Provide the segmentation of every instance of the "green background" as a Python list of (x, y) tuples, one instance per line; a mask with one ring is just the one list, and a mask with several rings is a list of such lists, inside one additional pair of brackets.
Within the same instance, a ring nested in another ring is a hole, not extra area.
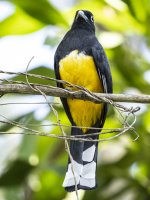
[[(10, 0), (9, 3), (13, 5), (15, 9), (12, 14), (0, 22), (0, 37), (2, 38), (7, 36), (22, 35), (22, 39), (26, 35), (44, 28), (50, 25), (52, 30), (57, 28), (58, 33), (51, 38), (47, 32), (43, 45), (48, 45), (50, 49), (56, 47), (71, 25), (76, 10), (81, 9), (87, 9), (94, 13), (96, 28), (96, 35), (104, 47), (110, 63), (113, 79), (113, 83), (114, 93), (134, 93), (138, 94), (143, 93), (149, 94), (150, 73), (148, 78), (149, 66), (149, 61), (146, 55), (147, 51), (150, 58), (150, 0), (114, 0), (110, 1), (98, 0), (77, 0), (72, 2), (72, 6), (62, 11), (57, 9), (50, 1), (44, 0)], [(134, 141), (136, 134), (130, 131), (119, 137), (110, 141), (99, 144), (98, 168), (97, 178), (99, 183), (97, 190), (84, 192), (80, 192), (80, 199), (87, 200), (95, 199), (106, 200), (150, 200), (150, 116), (149, 105), (142, 105), (136, 104), (142, 108), (137, 114), (137, 118), (134, 127), (139, 136), (138, 140)], [(65, 148), (64, 141), (57, 139), (33, 136), (23, 136), (18, 146), (5, 161), (3, 169), (0, 173), (0, 199), (9, 200), (61, 200), (71, 200), (76, 199), (73, 193), (67, 194), (62, 186), (63, 179), (64, 179), (67, 161), (67, 155)], [(56, 123), (56, 117), (47, 105), (48, 113), (41, 119), (37, 119), (35, 110), (24, 115), (15, 116), (15, 110), (12, 120), (22, 123), (26, 126), (41, 131), (47, 130), (42, 124), (49, 123)], [(123, 126), (120, 122), (120, 117), (114, 108), (110, 107), (108, 116), (105, 124), (105, 128), (118, 128)], [(48, 66), (36, 66), (29, 72), (47, 76), (54, 77), (53, 69)], [(62, 124), (69, 124), (69, 123), (62, 107), (60, 104), (54, 106), (58, 112)], [(6, 124), (0, 123), (0, 131), (16, 131), (21, 130)], [(48, 129), (49, 133), (60, 134), (60, 131), (58, 127), (53, 126)], [(35, 82), (43, 84), (51, 84), (48, 82), (30, 78), (30, 82)], [(17, 76), (12, 79), (24, 81), (24, 77)], [(50, 101), (58, 103), (58, 99), (50, 97)], [(69, 134), (71, 129), (65, 127), (65, 131)], [(109, 134), (99, 138), (108, 138), (112, 135)], [(14, 98), (14, 95), (6, 95), (6, 98)], [(123, 104), (126, 106), (135, 106), (135, 104)], [(10, 110), (6, 108), (5, 117)], [(30, 124), (36, 124), (37, 126), (31, 127)], [(21, 96), (17, 96), (18, 103)], [(14, 109), (12, 105), (9, 109)], [(28, 133), (28, 131), (23, 131), (23, 133)], [(1, 135), (1, 139), (6, 136)], [(7, 142), (4, 149), (7, 148)], [(29, 105), (21, 105), (25, 107)], [(2, 157), (2, 151), (0, 155)]]

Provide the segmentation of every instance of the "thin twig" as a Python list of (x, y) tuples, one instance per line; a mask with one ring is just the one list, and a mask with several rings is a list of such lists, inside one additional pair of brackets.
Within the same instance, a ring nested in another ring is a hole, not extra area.
[[(9, 103), (0, 103), (0, 106), (15, 105), (37, 105), (35, 104), (43, 105), (47, 105), (47, 102), (8, 102)], [(49, 103), (55, 105), (59, 105), (59, 103), (53, 102), (48, 102)]]
[[(91, 135), (95, 135), (102, 134), (96, 132), (91, 134), (85, 135), (79, 135), (78, 137), (74, 136), (70, 136), (66, 135), (67, 136), (52, 134), (48, 133), (41, 131), (40, 131), (26, 127), (19, 123), (12, 120), (10, 120), (4, 116), (0, 114), (0, 116), (6, 120), (8, 121), (2, 121), (1, 119), (0, 123), (8, 124), (14, 126), (15, 126), (23, 130), (28, 131), (28, 132), (19, 133), (15, 132), (5, 132), (1, 131), (0, 134), (17, 134), (32, 135), (41, 136), (45, 136), (53, 138), (61, 139), (66, 140), (83, 141), (101, 142), (109, 141), (108, 140), (107, 138), (103, 139), (97, 139), (91, 140), (91, 138), (85, 138), (87, 135), (87, 137)], [(130, 127), (123, 128), (118, 130), (119, 131), (114, 131), (115, 134), (116, 132), (119, 134), (114, 135), (117, 137), (121, 135), (121, 134), (126, 132), (130, 130), (133, 131), (133, 127), (130, 126)], [(103, 133), (106, 134), (113, 133), (113, 129), (112, 132), (110, 129), (110, 131)], [(113, 136), (110, 138), (112, 139), (115, 137)]]

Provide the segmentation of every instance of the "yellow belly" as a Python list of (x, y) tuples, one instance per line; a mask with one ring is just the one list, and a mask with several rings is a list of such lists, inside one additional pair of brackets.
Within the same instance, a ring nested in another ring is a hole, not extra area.
[[(102, 85), (100, 80), (92, 57), (81, 53), (78, 54), (78, 50), (74, 50), (76, 51), (73, 51), (68, 55), (60, 61), (59, 65), (60, 75), (61, 79), (69, 82), (76, 85), (82, 86), (93, 92), (103, 92)], [(72, 99), (70, 99), (68, 97), (67, 101), (73, 120), (77, 126), (81, 126), (86, 128), (82, 128), (82, 129), (84, 133), (89, 129), (86, 127), (90, 127), (93, 126), (100, 117), (103, 106), (103, 104), (96, 104), (92, 102), (80, 100)], [(65, 89), (67, 86), (64, 85)]]

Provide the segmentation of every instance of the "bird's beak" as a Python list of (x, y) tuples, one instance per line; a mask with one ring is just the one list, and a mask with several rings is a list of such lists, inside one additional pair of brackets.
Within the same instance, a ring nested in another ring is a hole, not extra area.
[(78, 13), (76, 17), (77, 20), (79, 16), (83, 18), (84, 19), (86, 20), (84, 21), (88, 21), (88, 18), (87, 17), (81, 9), (79, 12), (78, 10)]

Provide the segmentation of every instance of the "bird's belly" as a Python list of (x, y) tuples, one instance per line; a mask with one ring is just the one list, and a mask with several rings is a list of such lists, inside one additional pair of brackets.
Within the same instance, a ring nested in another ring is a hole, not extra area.
[[(102, 84), (101, 83), (92, 57), (78, 52), (76, 49), (60, 61), (59, 66), (60, 78), (63, 80), (68, 81), (68, 82), (76, 85), (81, 86), (93, 92), (103, 92)], [(102, 112), (103, 104), (96, 104), (92, 102), (88, 101), (73, 99), (69, 99), (68, 97), (67, 101), (70, 111), (73, 120), (76, 125), (85, 127), (81, 129), (85, 132), (89, 129), (86, 127), (90, 127), (94, 125), (100, 117)], [(68, 89), (72, 90), (76, 90), (78, 89), (72, 88), (71, 87)], [(68, 88), (68, 86), (64, 85), (63, 84), (64, 88)]]

